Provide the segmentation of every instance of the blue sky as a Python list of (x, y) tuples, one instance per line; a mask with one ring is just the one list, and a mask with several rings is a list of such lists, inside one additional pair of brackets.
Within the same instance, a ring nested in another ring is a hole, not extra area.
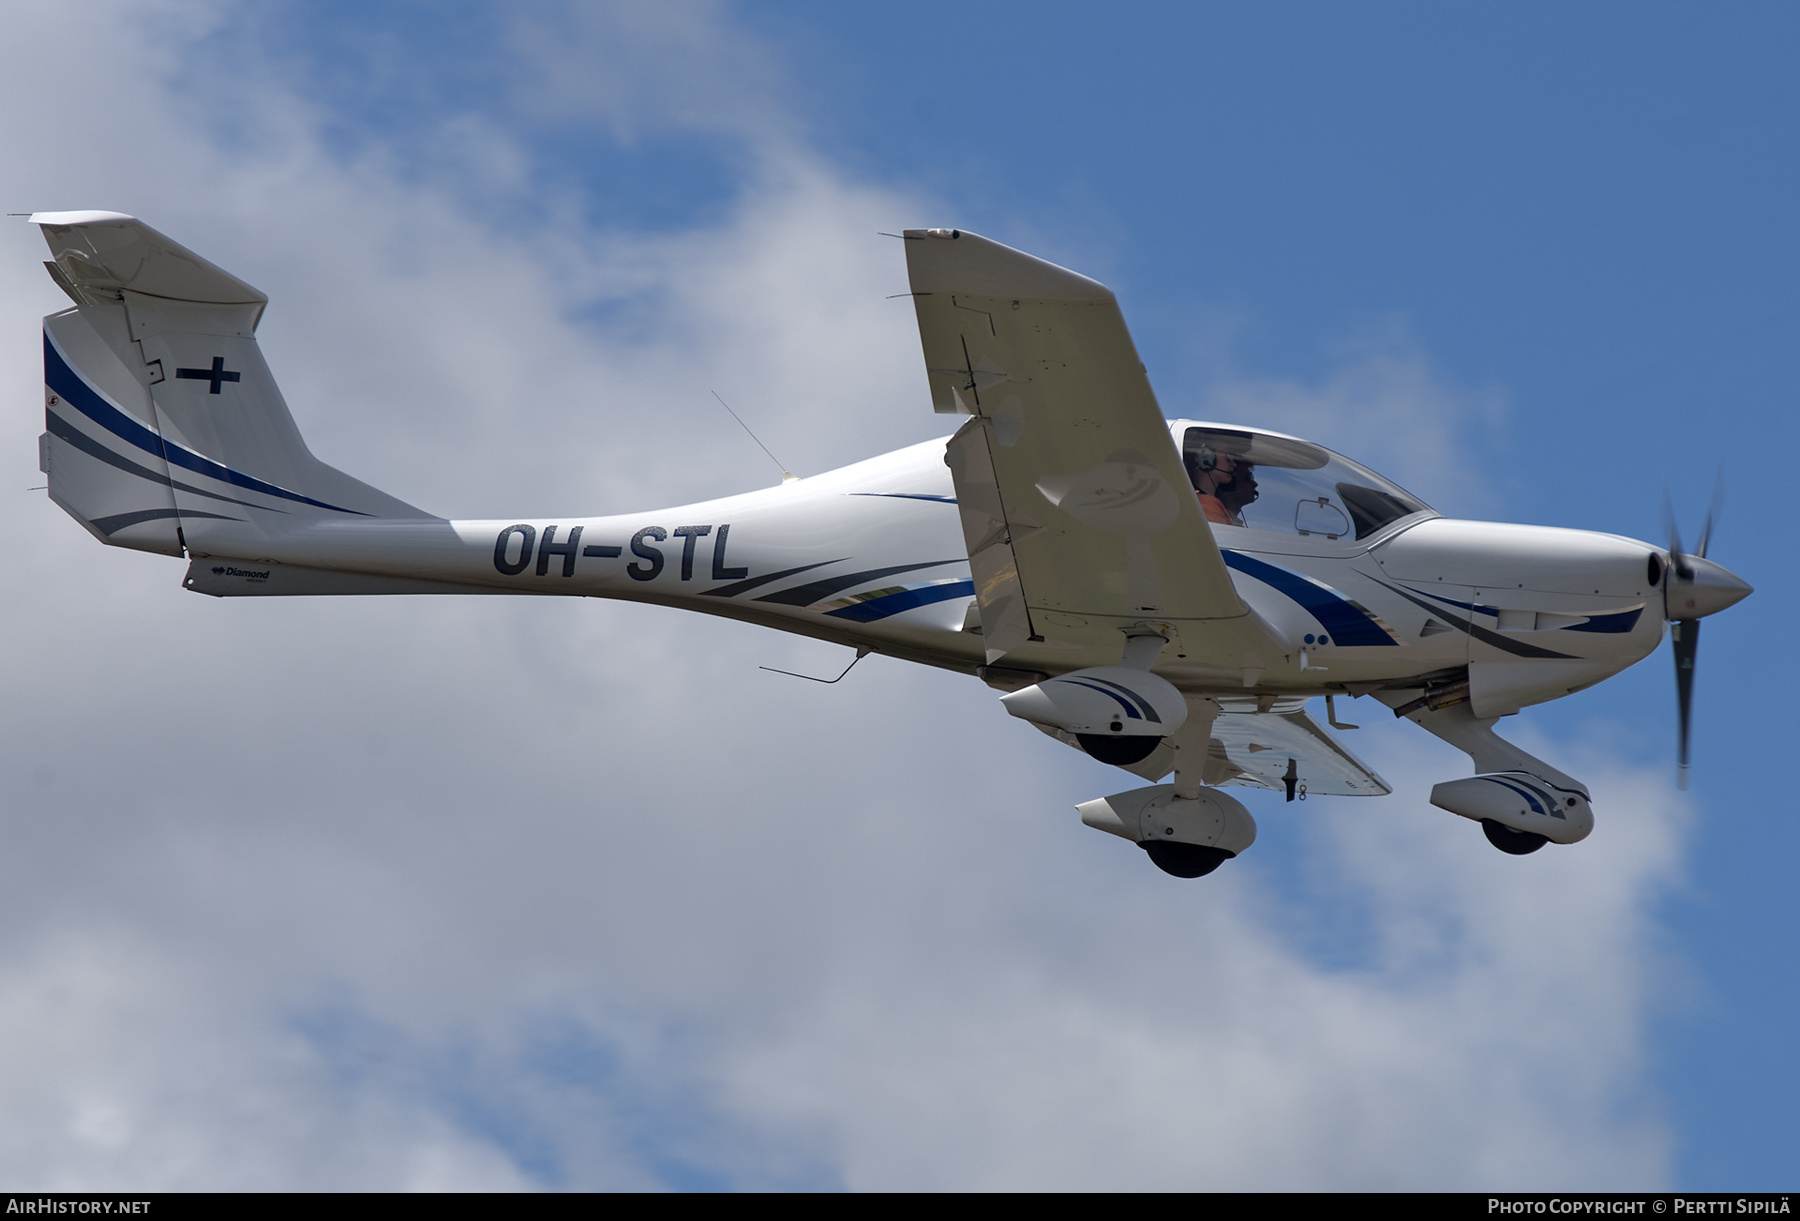
[[(1506, 861), (1421, 795), (1463, 764), (1361, 708), (1355, 742), (1401, 790), (1379, 808), (1342, 801), (1301, 818), (1268, 803), (1255, 853), (1199, 887), (1171, 888), (1072, 819), (1109, 775), (1004, 721), (987, 691), (889, 664), (831, 696), (768, 684), (756, 664), (823, 669), (829, 650), (633, 608), (348, 602), (250, 608), (198, 604), (153, 557), (106, 554), (41, 500), (7, 510), (30, 579), (13, 615), (5, 769), (13, 843), (0, 940), (0, 1016), (20, 1050), (0, 1071), (28, 1127), (0, 1130), (6, 1186), (1651, 1186), (1779, 1190), (1793, 1174), (1794, 825), (1781, 784), (1792, 665), (1765, 626), (1784, 604), (1796, 325), (1794, 12), (1781, 6), (1207, 6), (911, 5), (903, 12), (820, 4), (633, 7), (173, 4), (118, 12), (86, 36), (106, 79), (59, 70), (68, 25), (47, 8), (12, 11), (10, 114), (4, 209), (110, 207), (135, 213), (271, 292), (262, 341), (317, 452), (361, 477), (445, 514), (624, 510), (756, 486), (769, 472), (705, 392), (720, 389), (794, 470), (808, 474), (934, 434), (908, 317), (880, 299), (904, 286), (885, 228), (958, 224), (1069, 265), (1116, 288), (1166, 410), (1312, 434), (1414, 487), (1447, 512), (1658, 537), (1665, 488), (1692, 538), (1722, 462), (1729, 496), (1713, 554), (1759, 588), (1704, 631), (1693, 793), (1673, 794), (1674, 688), (1667, 655), (1505, 727), (1593, 786), (1599, 829), (1580, 847)], [(36, 431), (35, 317), (58, 307), (33, 230), (8, 233), (0, 367), (23, 487)], [(1100, 1118), (1178, 1133), (1169, 1149), (1107, 1159), (1065, 1133)], [(1173, 931), (1185, 969), (1126, 945), (1145, 924)], [(492, 765), (542, 749), (607, 778)], [(109, 748), (90, 764), (68, 757), (99, 725)], [(709, 744), (700, 764), (667, 748), (682, 733)]]

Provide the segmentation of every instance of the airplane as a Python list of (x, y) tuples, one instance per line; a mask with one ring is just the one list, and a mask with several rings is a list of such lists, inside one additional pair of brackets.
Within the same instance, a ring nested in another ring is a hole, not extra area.
[[(129, 215), (91, 211), (33, 213), (53, 255), (45, 267), (75, 305), (44, 318), (46, 428), (39, 451), (51, 499), (103, 543), (187, 559), (185, 589), (217, 597), (492, 593), (620, 598), (728, 617), (973, 676), (997, 691), (1005, 712), (1147, 784), (1076, 806), (1084, 823), (1139, 845), (1166, 874), (1203, 877), (1253, 844), (1257, 824), (1226, 786), (1256, 786), (1296, 797), (1388, 795), (1389, 784), (1338, 740), (1337, 698), (1369, 697), (1469, 755), (1475, 774), (1435, 785), (1430, 803), (1479, 824), (1494, 847), (1516, 856), (1585, 839), (1595, 821), (1586, 785), (1495, 734), (1499, 719), (1592, 686), (1651, 654), (1674, 623), (1682, 773), (1685, 777), (1699, 621), (1747, 597), (1752, 586), (1707, 557), (1712, 515), (1694, 553), (1602, 533), (1446, 518), (1391, 481), (1321, 445), (1255, 426), (1164, 417), (1112, 291), (1094, 280), (962, 229), (907, 229), (902, 236), (932, 408), (962, 419), (953, 435), (814, 476), (701, 503), (602, 517), (459, 520), (432, 515), (323, 463), (310, 453), (257, 347), (266, 295)], [(1326, 725), (1307, 711), (1323, 696)]]

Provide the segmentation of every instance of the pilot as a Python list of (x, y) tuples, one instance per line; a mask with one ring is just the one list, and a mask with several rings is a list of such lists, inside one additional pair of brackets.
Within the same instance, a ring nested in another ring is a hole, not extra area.
[(1186, 452), (1187, 466), (1203, 513), (1208, 521), (1220, 524), (1243, 526), (1242, 509), (1256, 500), (1259, 494), (1254, 474), (1254, 463), (1214, 450), (1210, 445)]

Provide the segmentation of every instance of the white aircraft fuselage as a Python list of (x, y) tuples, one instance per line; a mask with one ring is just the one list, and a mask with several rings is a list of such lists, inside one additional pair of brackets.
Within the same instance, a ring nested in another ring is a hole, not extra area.
[[(411, 591), (405, 581), (454, 586), (459, 591), (626, 599), (724, 616), (971, 674), (986, 663), (942, 439), (768, 489), (667, 509), (600, 517), (469, 520), (308, 519), (279, 534), (251, 530), (235, 541), (222, 523), (206, 530), (185, 583), (193, 591), (224, 596)], [(1306, 538), (1218, 523), (1209, 527), (1222, 552), (1248, 562), (1232, 568), (1232, 581), (1247, 604), (1272, 624), (1292, 624), (1289, 666), (1265, 670), (1247, 683), (1243, 669), (1167, 648), (1153, 668), (1182, 690), (1217, 696), (1321, 696), (1363, 685), (1419, 678), (1477, 663), (1513, 667), (1520, 659), (1561, 663), (1547, 680), (1557, 696), (1611, 676), (1655, 651), (1664, 635), (1660, 583), (1649, 580), (1664, 551), (1644, 542), (1586, 531), (1449, 519), (1427, 512), (1409, 516), (1365, 540)], [(1006, 666), (1054, 674), (1118, 661), (1118, 655), (1045, 641), (1008, 651)], [(371, 578), (367, 585), (320, 580), (327, 573)]]
[(771, 488), (667, 509), (599, 517), (451, 520), (425, 512), (319, 462), (306, 448), (253, 338), (266, 297), (132, 218), (111, 213), (37, 214), (55, 258), (46, 266), (76, 306), (45, 318), (46, 426), (40, 449), (51, 497), (104, 543), (187, 558), (186, 588), (217, 597), (482, 593), (618, 598), (719, 615), (977, 676), (1002, 692), (1005, 709), (1068, 744), (1159, 784), (1080, 805), (1084, 821), (1144, 846), (1165, 871), (1194, 877), (1250, 846), (1255, 822), (1219, 785), (1247, 784), (1304, 794), (1381, 795), (1388, 785), (1305, 712), (1308, 698), (1348, 696), (1369, 696), (1469, 753), (1479, 775), (1437, 786), (1432, 802), (1481, 823), (1495, 846), (1517, 854), (1586, 837), (1593, 821), (1584, 785), (1494, 735), (1497, 719), (1600, 682), (1657, 649), (1665, 620), (1677, 623), (1684, 746), (1698, 620), (1746, 596), (1750, 586), (1700, 554), (1584, 531), (1446, 519), (1382, 476), (1310, 442), (1253, 426), (1163, 419), (1110, 290), (1084, 277), (960, 230), (908, 230), (907, 255), (933, 407), (965, 419), (954, 436)]

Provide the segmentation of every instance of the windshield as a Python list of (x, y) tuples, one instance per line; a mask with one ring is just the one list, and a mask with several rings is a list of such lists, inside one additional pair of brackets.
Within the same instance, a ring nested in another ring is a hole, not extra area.
[(1397, 519), (1430, 509), (1420, 500), (1370, 470), (1312, 443), (1274, 434), (1206, 426), (1186, 427), (1182, 447), (1184, 465), (1209, 522), (1328, 539), (1365, 538)]

